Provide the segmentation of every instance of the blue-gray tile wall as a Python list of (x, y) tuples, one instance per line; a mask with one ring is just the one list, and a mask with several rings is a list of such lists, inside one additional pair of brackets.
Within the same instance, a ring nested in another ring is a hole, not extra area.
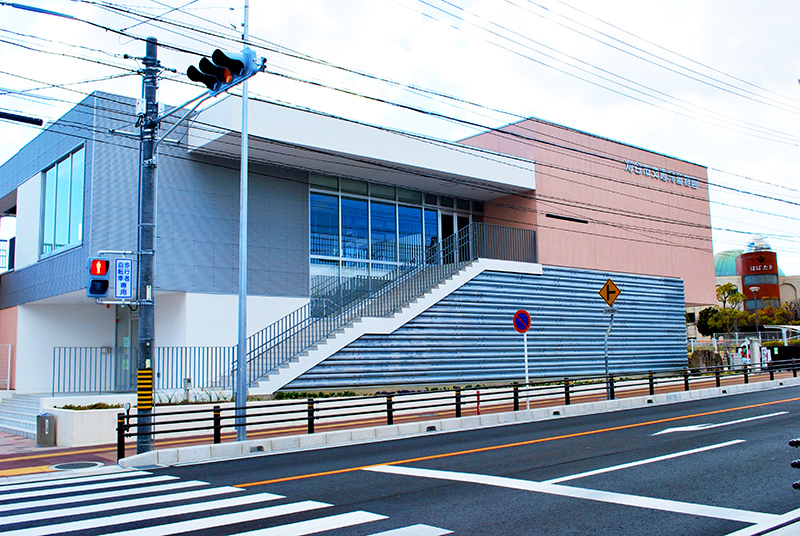
[(503, 381), (509, 382), (524, 379), (523, 338), (513, 329), (512, 318), (517, 309), (527, 309), (533, 319), (528, 335), (530, 372), (532, 378), (604, 374), (604, 334), (608, 328), (609, 316), (604, 313), (605, 305), (598, 293), (609, 276), (623, 290), (615, 305), (618, 309), (609, 340), (609, 360), (611, 373), (682, 369), (687, 363), (683, 281), (674, 279), (551, 267), (545, 267), (542, 276), (491, 272), (483, 273), (390, 335), (366, 335), (324, 361), (288, 385), (285, 389), (402, 385), (407, 384)]

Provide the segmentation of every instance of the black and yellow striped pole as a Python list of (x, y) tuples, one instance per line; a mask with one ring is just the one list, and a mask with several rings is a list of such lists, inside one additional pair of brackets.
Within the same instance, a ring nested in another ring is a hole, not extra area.
[(153, 368), (148, 368), (146, 369), (139, 369), (137, 377), (137, 411), (148, 410), (152, 410), (153, 406)]

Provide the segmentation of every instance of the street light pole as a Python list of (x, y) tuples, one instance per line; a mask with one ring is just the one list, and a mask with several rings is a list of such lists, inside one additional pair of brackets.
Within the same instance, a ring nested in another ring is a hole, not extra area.
[(760, 342), (760, 338), (758, 312), (759, 309), (758, 304), (757, 293), (761, 288), (757, 286), (752, 286), (748, 288), (753, 292), (754, 298), (755, 315), (756, 325), (756, 330), (758, 339)]
[[(239, 230), (239, 282), (238, 305), (238, 334), (236, 360), (235, 397), (235, 421), (237, 437), (237, 441), (246, 441), (247, 369), (247, 305), (248, 283), (248, 194), (249, 172), (248, 102), (248, 84), (246, 79), (242, 85), (242, 127), (240, 173), (240, 207)], [(245, 47), (249, 38), (249, 1), (245, 0), (243, 32), (242, 37)]]

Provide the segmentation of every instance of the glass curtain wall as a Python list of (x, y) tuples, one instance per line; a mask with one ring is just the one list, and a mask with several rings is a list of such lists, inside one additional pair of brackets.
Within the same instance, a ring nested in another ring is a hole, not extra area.
[(344, 178), (337, 178), (310, 174), (310, 222), (311, 294), (316, 295), (325, 294), (324, 289), (345, 282), (354, 289), (374, 285), (376, 281), (386, 277), (400, 266), (423, 258), (426, 248), (439, 242), (442, 233), (440, 205), (444, 207), (450, 218), (457, 209), (459, 222), (482, 219), (480, 214), (472, 214), (477, 210), (484, 211), (481, 203), (444, 197), (412, 190)]

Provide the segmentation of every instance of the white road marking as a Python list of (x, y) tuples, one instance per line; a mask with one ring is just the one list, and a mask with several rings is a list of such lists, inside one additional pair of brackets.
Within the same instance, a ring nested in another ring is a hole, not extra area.
[(129, 472), (122, 472), (80, 477), (66, 476), (60, 478), (26, 482), (24, 483), (0, 485), (0, 500), (3, 500), (3, 494), (8, 492), (22, 489), (54, 487), (59, 486), (67, 486), (73, 484), (95, 481), (102, 481), (137, 477), (151, 475), (152, 473), (141, 471), (131, 471)]
[[(61, 517), (68, 517), (91, 513), (98, 513), (111, 510), (153, 505), (154, 500), (153, 496), (133, 499), (123, 500), (112, 502), (95, 503), (83, 506), (57, 509), (49, 509), (44, 512), (38, 512), (0, 517), (0, 527), (7, 525), (31, 521), (40, 519), (44, 516), (50, 520)], [(157, 497), (159, 503), (164, 503), (177, 501), (192, 500), (213, 496), (245, 491), (241, 488), (227, 487), (210, 488), (163, 495)], [(275, 498), (284, 498), (276, 495)]]
[(720, 507), (711, 506), (654, 498), (552, 484), (502, 477), (396, 466), (378, 466), (362, 469), (369, 471), (408, 476), (480, 484), (595, 501), (699, 516), (751, 523), (758, 523), (774, 521), (777, 515)]
[(363, 511), (356, 511), (310, 520), (304, 521), (273, 527), (256, 530), (229, 536), (302, 536), (366, 523), (380, 520), (388, 518), (385, 516)]
[(779, 412), (770, 414), (730, 421), (721, 423), (692, 425), (683, 427), (669, 428), (653, 434), (651, 435), (654, 436), (670, 433), (679, 432), (686, 432), (699, 431), (737, 424), (786, 414), (789, 412)]
[(177, 477), (166, 475), (161, 476), (150, 476), (137, 479), (133, 481), (128, 480), (107, 482), (99, 482), (63, 488), (44, 490), (38, 489), (5, 494), (0, 495), (0, 501), (4, 501), (15, 500), (52, 495), (61, 495), (71, 493), (90, 491), (100, 489), (106, 490), (110, 488), (114, 488), (149, 483), (163, 482), (169, 480), (177, 480)]
[(441, 536), (449, 534), (453, 534), (453, 532), (448, 530), (422, 524), (416, 524), (418, 525), (409, 526), (392, 530), (372, 534), (368, 536)]
[(44, 507), (51, 506), (63, 506), (66, 504), (103, 500), (120, 497), (128, 497), (138, 495), (171, 491), (185, 488), (201, 486), (207, 486), (208, 483), (200, 481), (183, 481), (158, 485), (146, 486), (118, 490), (108, 491), (70, 497), (59, 497), (40, 500), (0, 505), (0, 512), (4, 512), (23, 509)]
[[(727, 534), (727, 536), (758, 536), (778, 527), (786, 523), (790, 523), (800, 518), (800, 508), (778, 516), (774, 521), (761, 523)], [(797, 529), (797, 525), (791, 528)], [(788, 534), (791, 532), (784, 533)]]
[(104, 533), (109, 535), (113, 534), (117, 536), (162, 536), (206, 529), (270, 518), (322, 508), (330, 507), (330, 504), (313, 501), (304, 501), (293, 503), (240, 512), (224, 514), (197, 519), (159, 525), (112, 533)]
[[(3, 532), (9, 536), (39, 536), (94, 529), (116, 525), (159, 519), (186, 514), (229, 508), (274, 500), (282, 497), (269, 493), (238, 496), (230, 498), (203, 502), (195, 502), (183, 505), (163, 508), (158, 508), (83, 520), (67, 522)], [(48, 511), (43, 511), (40, 518), (46, 519), (50, 517)], [(156, 497), (155, 501), (162, 501), (164, 497)], [(315, 503), (321, 505), (324, 503)]]
[(543, 483), (554, 484), (610, 472), (667, 460), (679, 457), (730, 446), (745, 442), (744, 440), (734, 440), (726, 442), (689, 450), (642, 460), (576, 474), (543, 481)]

